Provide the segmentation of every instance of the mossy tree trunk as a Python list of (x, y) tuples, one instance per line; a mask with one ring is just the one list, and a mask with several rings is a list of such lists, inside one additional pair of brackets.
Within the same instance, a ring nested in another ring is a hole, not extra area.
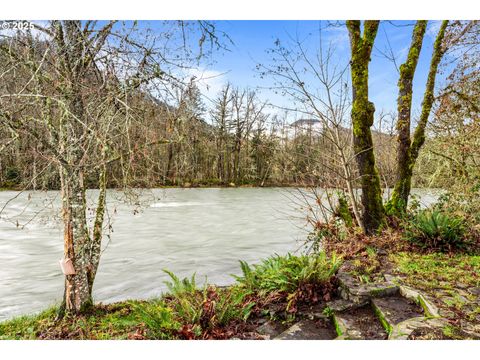
[(369, 101), (368, 92), (368, 68), (372, 49), (380, 21), (369, 20), (364, 22), (364, 29), (362, 35), (359, 20), (349, 20), (346, 24), (350, 35), (351, 53), (351, 71), (353, 95), (352, 116), (354, 150), (361, 179), (362, 195), (361, 201), (363, 206), (362, 219), (365, 234), (373, 234), (383, 222), (384, 216), (384, 210), (382, 200), (382, 192), (378, 172), (376, 168), (371, 130), (374, 120), (375, 107), (373, 103)]
[[(102, 152), (102, 162), (99, 181), (100, 191), (93, 232), (91, 237), (87, 221), (86, 188), (84, 180), (89, 155), (85, 150), (88, 145), (89, 129), (86, 125), (90, 120), (86, 109), (85, 96), (82, 80), (87, 72), (90, 62), (86, 53), (81, 24), (79, 21), (55, 21), (53, 27), (55, 45), (61, 50), (59, 59), (58, 70), (63, 76), (62, 97), (66, 107), (59, 126), (59, 144), (64, 160), (60, 168), (61, 179), (62, 207), (64, 226), (64, 257), (72, 261), (75, 274), (65, 276), (65, 284), (64, 299), (60, 310), (75, 314), (81, 313), (93, 304), (92, 297), (93, 284), (100, 257), (100, 253), (103, 219), (105, 208), (106, 175), (105, 152)], [(102, 135), (97, 133), (98, 138)]]
[(410, 153), (411, 141), (410, 136), (412, 95), (413, 93), (413, 80), (422, 46), (427, 24), (427, 21), (420, 20), (416, 22), (409, 51), (406, 61), (400, 67), (400, 75), (398, 83), (399, 93), (397, 103), (398, 117), (396, 126), (397, 132), (397, 177), (392, 196), (387, 205), (388, 212), (395, 211), (401, 211), (407, 203), (410, 190), (409, 171), (409, 167), (411, 160)]
[(62, 210), (64, 225), (64, 257), (71, 260), (76, 274), (65, 276), (64, 306), (66, 311), (73, 313), (79, 313), (91, 304), (91, 294), (89, 281), (90, 263), (90, 239), (86, 215), (86, 190), (84, 182), (84, 154), (81, 148), (77, 145), (80, 141), (79, 137), (84, 135), (77, 125), (77, 121), (83, 121), (85, 117), (84, 105), (77, 86), (72, 86), (65, 91), (65, 98), (69, 105), (68, 113), (64, 115), (60, 129), (60, 147), (65, 156), (65, 163), (61, 167), (61, 178)]
[(105, 150), (102, 150), (102, 157), (103, 163), (102, 163), (99, 175), (99, 195), (97, 201), (97, 205), (93, 227), (93, 232), (90, 246), (88, 279), (90, 295), (92, 297), (93, 286), (100, 260), (101, 252), (101, 246), (103, 234), (103, 228), (106, 206), (107, 174)]
[(413, 136), (413, 142), (410, 138), (410, 126), (412, 94), (412, 83), (426, 28), (426, 21), (418, 21), (413, 31), (412, 41), (406, 62), (400, 67), (400, 78), (398, 84), (399, 89), (397, 130), (398, 134), (397, 167), (397, 178), (391, 198), (388, 203), (387, 208), (389, 213), (398, 214), (405, 212), (408, 204), (408, 199), (410, 194), (413, 169), (421, 148), (425, 141), (425, 130), (434, 100), (434, 89), (436, 76), (440, 62), (445, 51), (443, 47), (443, 41), (448, 21), (443, 21), (435, 41), (424, 95), (422, 103), (421, 115)]

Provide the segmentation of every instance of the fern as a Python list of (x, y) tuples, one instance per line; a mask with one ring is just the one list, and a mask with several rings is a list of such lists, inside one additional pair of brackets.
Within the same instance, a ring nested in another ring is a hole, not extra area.
[(405, 236), (407, 240), (425, 249), (431, 250), (446, 251), (463, 248), (466, 244), (465, 233), (466, 235), (466, 225), (464, 219), (447, 213), (436, 210), (423, 210), (418, 213), (407, 225)]

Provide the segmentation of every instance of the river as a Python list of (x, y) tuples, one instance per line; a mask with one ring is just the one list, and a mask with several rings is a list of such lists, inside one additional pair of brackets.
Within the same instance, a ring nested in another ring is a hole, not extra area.
[[(127, 196), (120, 191), (108, 190), (108, 213), (111, 230), (104, 239), (102, 257), (94, 288), (94, 301), (99, 302), (112, 302), (131, 298), (144, 299), (159, 296), (166, 288), (164, 282), (169, 278), (161, 269), (167, 269), (182, 277), (196, 273), (197, 281), (226, 285), (233, 281), (232, 274), (240, 274), (239, 259), (254, 263), (265, 257), (275, 253), (282, 254), (298, 250), (306, 236), (302, 214), (298, 209), (299, 205), (292, 202), (294, 189), (276, 188), (210, 188), (206, 189), (162, 189), (135, 191), (135, 195)], [(38, 192), (24, 192), (2, 191), (0, 198), (0, 321), (20, 314), (33, 313), (60, 302), (63, 289), (63, 277), (58, 262), (63, 256), (62, 225), (59, 215), (60, 197), (58, 191)], [(422, 190), (422, 199), (429, 203), (436, 197)], [(88, 191), (91, 207), (97, 191)]]

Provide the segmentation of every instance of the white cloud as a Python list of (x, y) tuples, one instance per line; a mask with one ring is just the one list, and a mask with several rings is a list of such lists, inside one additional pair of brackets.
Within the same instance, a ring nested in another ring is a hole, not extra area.
[(214, 70), (198, 68), (194, 68), (187, 71), (187, 76), (195, 77), (194, 81), (195, 81), (199, 89), (202, 94), (209, 102), (216, 98), (216, 97), (228, 80), (226, 76), (227, 72), (225, 72)]
[(326, 38), (328, 42), (333, 46), (340, 50), (342, 50), (349, 47), (349, 37), (348, 32), (346, 26), (327, 26), (323, 31), (327, 34)]

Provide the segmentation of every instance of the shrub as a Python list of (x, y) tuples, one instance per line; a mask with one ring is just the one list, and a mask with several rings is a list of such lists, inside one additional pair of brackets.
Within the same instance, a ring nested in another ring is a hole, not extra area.
[(178, 323), (174, 321), (171, 308), (166, 307), (164, 303), (159, 301), (156, 301), (151, 304), (146, 305), (144, 304), (134, 304), (133, 308), (136, 312), (138, 318), (147, 328), (149, 333), (147, 338), (160, 339), (170, 339), (171, 335), (169, 334), (176, 332), (179, 327)]
[(172, 308), (175, 317), (178, 322), (185, 325), (181, 331), (182, 335), (190, 338), (198, 337), (207, 331), (217, 326), (225, 326), (234, 320), (245, 321), (249, 316), (252, 308), (255, 304), (251, 301), (247, 301), (246, 298), (249, 293), (245, 291), (241, 291), (237, 288), (218, 288), (212, 285), (208, 286), (206, 284), (201, 288), (197, 288), (195, 278), (195, 274), (188, 278), (180, 279), (170, 271), (164, 270), (170, 277), (172, 281), (166, 282), (169, 292), (165, 298), (168, 303)]
[(198, 289), (196, 285), (195, 274), (192, 275), (190, 279), (188, 278), (180, 279), (173, 273), (167, 270), (162, 270), (169, 275), (171, 281), (166, 281), (167, 288), (169, 289), (169, 293), (166, 297), (174, 310), (176, 315), (183, 324), (199, 324), (202, 313), (202, 305), (204, 298), (204, 294), (206, 291), (206, 284), (202, 289)]
[(457, 214), (465, 219), (471, 227), (480, 224), (480, 180), (475, 183), (464, 187), (458, 188), (454, 191), (444, 193), (439, 197), (438, 201), (435, 205), (435, 208), (439, 210)]
[(447, 252), (464, 248), (467, 244), (466, 236), (466, 225), (465, 220), (461, 217), (449, 214), (449, 213), (436, 210), (421, 210), (408, 222), (406, 230), (406, 239), (426, 250), (431, 250)]
[(324, 252), (318, 254), (297, 256), (289, 254), (282, 256), (277, 255), (264, 260), (259, 264), (252, 267), (245, 262), (240, 262), (243, 276), (239, 277), (235, 277), (241, 287), (264, 298), (273, 294), (278, 294), (279, 298), (283, 298), (289, 300), (289, 307), (294, 307), (297, 300), (309, 298), (315, 302), (320, 295), (325, 295), (330, 292), (332, 279), (336, 273), (342, 261), (334, 255), (329, 259)]

